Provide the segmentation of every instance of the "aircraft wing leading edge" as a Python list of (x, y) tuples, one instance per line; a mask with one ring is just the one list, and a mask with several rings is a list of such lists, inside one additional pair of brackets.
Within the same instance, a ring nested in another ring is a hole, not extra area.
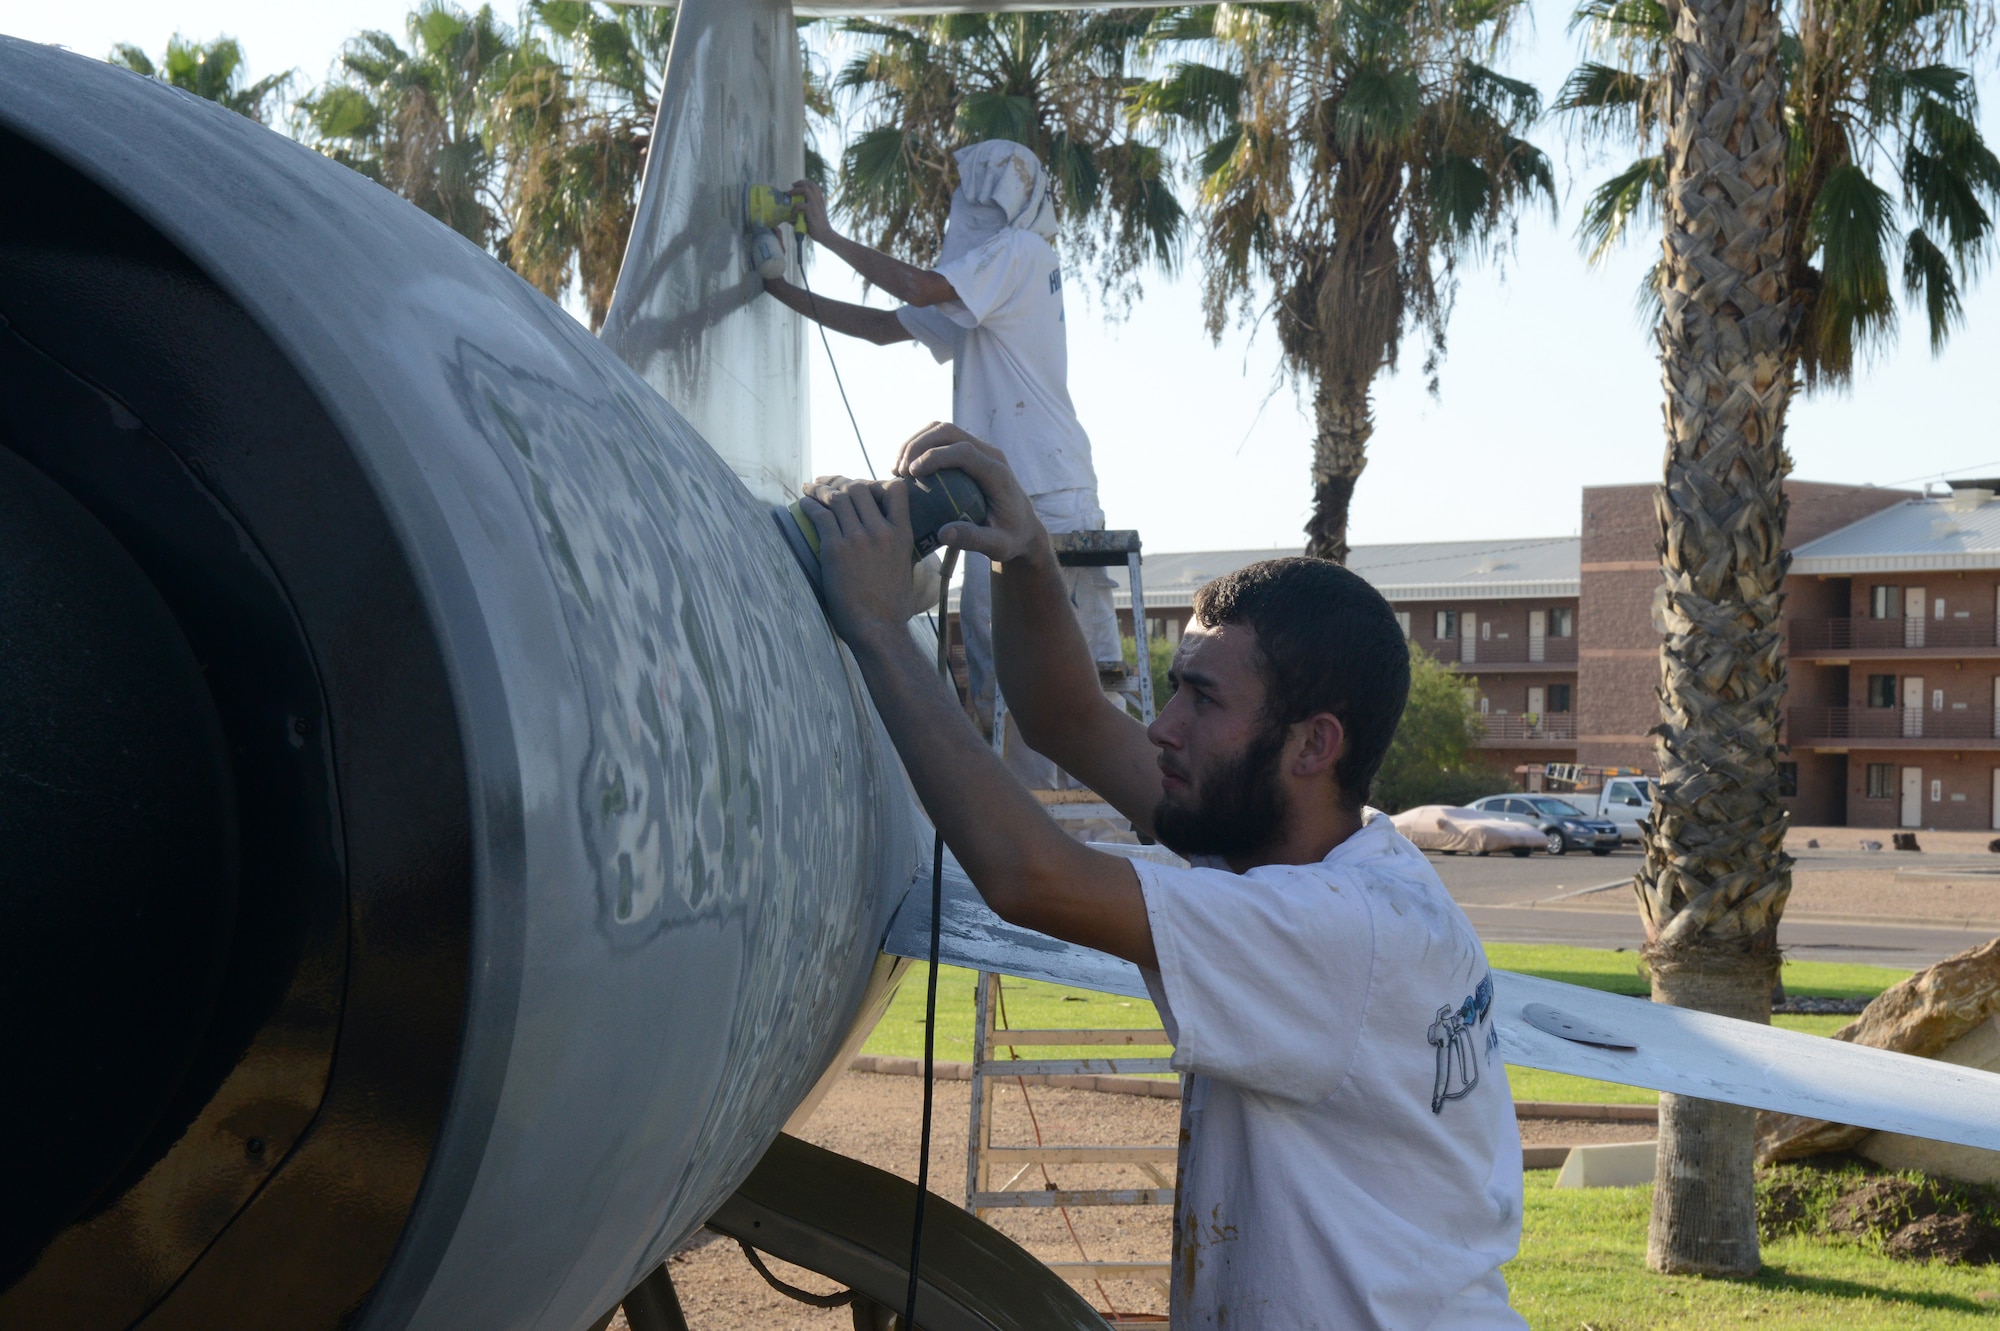
[[(1505, 1063), (2000, 1151), (2000, 1075), (1646, 1001), (1503, 970), (1495, 975), (1495, 1018)], [(1148, 997), (1139, 969), (1129, 962), (1008, 924), (991, 912), (958, 864), (947, 854), (944, 872), (940, 957), (943, 963), (1132, 997)], [(883, 947), (889, 954), (924, 961), (929, 954), (931, 868), (926, 864), (891, 922)]]

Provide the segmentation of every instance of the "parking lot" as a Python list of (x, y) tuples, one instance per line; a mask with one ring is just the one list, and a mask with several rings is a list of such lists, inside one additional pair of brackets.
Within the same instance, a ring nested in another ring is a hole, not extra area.
[[(1887, 832), (1845, 828), (1798, 829), (1788, 838), (1795, 858), (1793, 894), (1780, 929), (1781, 947), (1802, 959), (1855, 962), (1915, 969), (2000, 936), (2000, 857), (1984, 848), (1992, 834), (1920, 833), (1923, 852), (1864, 851), (1863, 841), (1888, 842)], [(1626, 846), (1608, 856), (1535, 854), (1528, 857), (1426, 854), (1444, 884), (1488, 942), (1552, 942), (1604, 948), (1639, 948), (1645, 938), (1630, 884), (1644, 857), (1636, 846)]]

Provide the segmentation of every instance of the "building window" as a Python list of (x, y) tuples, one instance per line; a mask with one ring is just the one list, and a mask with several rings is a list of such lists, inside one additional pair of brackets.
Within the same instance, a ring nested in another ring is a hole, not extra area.
[(1866, 797), (1872, 799), (1889, 799), (1896, 797), (1897, 777), (1896, 767), (1892, 764), (1871, 763), (1866, 766)]
[(1868, 680), (1867, 706), (1878, 708), (1889, 708), (1897, 705), (1896, 688), (1896, 676), (1887, 674), (1870, 674)]
[(1571, 709), (1571, 687), (1567, 684), (1553, 684), (1548, 687), (1547, 696), (1548, 710), (1552, 713), (1568, 713)]
[(1396, 612), (1396, 619), (1402, 633), (1406, 640), (1411, 637), (1411, 614), (1407, 611)]
[(1794, 762), (1779, 762), (1778, 767), (1778, 793), (1781, 798), (1796, 797), (1798, 793), (1798, 764)]
[(1560, 638), (1568, 638), (1574, 636), (1574, 610), (1565, 606), (1549, 610), (1549, 636)]
[(1886, 585), (1876, 585), (1871, 588), (1870, 616), (1876, 619), (1889, 619), (1900, 618), (1902, 614), (1902, 594), (1900, 586)]
[(1434, 637), (1440, 640), (1455, 639), (1458, 633), (1458, 615), (1456, 611), (1448, 610), (1440, 610), (1435, 613), (1435, 628)]

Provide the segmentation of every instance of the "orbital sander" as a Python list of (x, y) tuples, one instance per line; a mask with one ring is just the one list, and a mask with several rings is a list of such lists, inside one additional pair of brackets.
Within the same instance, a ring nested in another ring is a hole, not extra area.
[[(927, 477), (910, 479), (910, 516), (914, 539), (910, 558), (913, 566), (938, 547), (940, 528), (957, 521), (983, 526), (988, 512), (984, 494), (966, 472), (957, 468), (943, 468)], [(824, 607), (825, 599), (821, 569), (819, 532), (798, 501), (772, 509), (774, 521)]]
[(801, 237), (807, 234), (803, 197), (780, 187), (754, 183), (746, 191), (745, 205), (751, 266), (766, 280), (782, 279), (787, 269), (786, 251), (776, 233), (776, 229), (790, 224)]

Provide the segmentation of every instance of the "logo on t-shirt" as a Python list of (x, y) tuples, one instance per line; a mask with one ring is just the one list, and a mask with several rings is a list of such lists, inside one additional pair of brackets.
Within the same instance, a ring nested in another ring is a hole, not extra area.
[(1428, 1028), (1427, 1040), (1435, 1049), (1436, 1069), (1431, 1106), (1434, 1114), (1440, 1113), (1446, 1101), (1465, 1098), (1479, 1082), (1478, 1054), (1484, 1025), (1484, 1041), (1489, 1051), (1497, 1044), (1497, 1031), (1492, 1029), (1490, 1018), (1493, 990), (1490, 974), (1481, 979), (1475, 991), (1455, 1007), (1449, 1004), (1439, 1007), (1435, 1018)]

